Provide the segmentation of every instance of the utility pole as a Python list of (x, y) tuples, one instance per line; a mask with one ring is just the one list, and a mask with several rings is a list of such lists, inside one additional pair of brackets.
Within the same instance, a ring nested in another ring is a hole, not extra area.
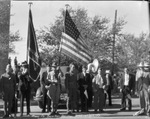
[(113, 27), (113, 40), (112, 53), (112, 77), (114, 74), (114, 62), (115, 48), (115, 41), (116, 29), (117, 15), (117, 10), (115, 10), (115, 17)]

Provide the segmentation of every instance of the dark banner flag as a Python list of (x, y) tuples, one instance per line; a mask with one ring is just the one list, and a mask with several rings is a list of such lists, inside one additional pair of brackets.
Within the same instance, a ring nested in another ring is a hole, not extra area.
[(84, 64), (88, 64), (91, 60), (92, 58), (90, 54), (89, 55), (89, 50), (86, 46), (83, 39), (82, 39), (81, 35), (73, 21), (70, 16), (68, 11), (66, 9), (65, 24), (65, 32), (62, 33), (61, 46), (61, 52), (74, 60), (83, 65)]
[(28, 65), (29, 73), (30, 78), (35, 79), (33, 80), (37, 79), (38, 76), (40, 71), (41, 66), (41, 62), (38, 49), (38, 45), (37, 44), (35, 32), (33, 24), (32, 17), (31, 9), (29, 10), (29, 14), (28, 29), (27, 44), (27, 60), (29, 67)]

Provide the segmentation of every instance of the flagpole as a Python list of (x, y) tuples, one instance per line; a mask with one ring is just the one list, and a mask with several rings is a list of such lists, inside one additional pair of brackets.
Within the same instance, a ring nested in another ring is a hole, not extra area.
[(112, 56), (112, 77), (114, 74), (114, 62), (115, 48), (115, 41), (116, 29), (117, 15), (117, 10), (115, 10), (115, 16), (113, 28), (113, 43)]
[[(65, 34), (65, 20), (66, 12), (65, 10), (64, 17), (63, 25), (64, 27), (64, 31), (63, 31)], [(61, 60), (61, 49), (60, 47), (60, 51), (59, 55), (60, 53), (59, 60), (59, 66), (60, 68)], [(66, 6), (66, 10), (68, 10), (69, 6), (69, 4), (64, 5)], [(61, 47), (61, 44), (60, 45)]]
[[(28, 45), (29, 45), (29, 43), (28, 40), (27, 40), (27, 53), (26, 53), (26, 60), (28, 64)], [(32, 2), (28, 2), (28, 5), (29, 5), (29, 12), (31, 9), (31, 5), (34, 4)], [(28, 31), (29, 31), (29, 18), (28, 18)], [(29, 39), (27, 38), (27, 39)], [(27, 36), (28, 37), (28, 36)]]

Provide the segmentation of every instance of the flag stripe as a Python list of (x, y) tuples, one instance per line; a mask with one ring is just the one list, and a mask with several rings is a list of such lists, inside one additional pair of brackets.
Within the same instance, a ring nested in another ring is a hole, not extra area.
[(90, 60), (88, 59), (81, 54), (81, 52), (77, 52), (75, 49), (69, 48), (72, 47), (67, 45), (67, 44), (65, 44), (61, 47), (64, 48), (70, 52), (71, 53), (72, 53), (77, 56), (81, 59), (85, 61), (86, 62), (88, 62)]
[[(89, 59), (90, 61), (91, 58), (87, 52), (86, 49), (83, 49), (82, 46), (80, 48), (80, 43), (79, 45), (76, 41), (75, 43), (74, 40), (70, 37), (66, 35), (63, 37), (62, 38), (63, 42), (61, 43), (64, 44), (62, 43), (67, 44), (69, 45), (76, 50), (81, 51), (83, 55)], [(66, 36), (67, 36), (67, 37), (66, 38)]]
[(66, 48), (63, 44), (62, 49), (62, 53), (63, 53), (74, 60), (82, 64), (83, 62), (83, 64), (87, 64), (89, 61), (86, 59), (85, 59), (82, 57), (77, 53), (73, 51), (71, 51), (67, 46)]
[[(66, 33), (62, 33), (62, 37), (63, 36), (69, 39), (76, 44), (78, 44), (78, 47), (82, 49), (83, 50), (85, 50), (86, 53), (86, 51), (85, 48), (86, 49), (84, 45), (83, 46), (83, 42), (80, 41), (80, 35), (79, 38), (76, 40), (75, 40), (67, 34)], [(87, 54), (88, 54), (88, 53), (87, 52)]]
[(87, 54), (86, 56), (86, 53), (81, 50), (79, 50), (76, 46), (76, 45), (70, 43), (70, 42), (65, 39), (63, 39), (62, 45), (66, 47), (68, 47), (68, 49), (73, 51), (77, 53), (82, 57), (88, 60), (90, 60), (90, 56), (89, 58)]
[(89, 58), (89, 60), (91, 60), (91, 56), (88, 54), (87, 49), (84, 48), (81, 44), (77, 42), (72, 38), (66, 34), (64, 33), (62, 33), (62, 39), (64, 39), (63, 42), (70, 42), (68, 43), (72, 44), (72, 47), (74, 44), (74, 48), (75, 46), (78, 50), (82, 50), (83, 51), (85, 56)]

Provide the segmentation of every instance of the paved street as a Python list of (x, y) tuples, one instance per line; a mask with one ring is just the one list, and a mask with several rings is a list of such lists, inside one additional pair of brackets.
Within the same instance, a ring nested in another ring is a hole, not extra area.
[[(62, 115), (60, 117), (56, 116), (58, 117), (48, 117), (49, 114), (47, 113), (41, 113), (41, 110), (37, 104), (37, 102), (35, 101), (31, 101), (31, 117), (29, 117), (25, 116), (21, 118), (24, 119), (41, 119), (56, 118), (67, 119), (65, 118), (71, 119), (69, 118), (76, 119), (76, 118), (79, 119), (83, 118), (87, 119), (85, 118), (91, 119), (89, 118), (96, 119), (96, 118), (103, 119), (128, 119), (126, 118), (131, 119), (149, 119), (150, 117), (144, 116), (134, 117), (133, 114), (137, 111), (139, 110), (139, 104), (138, 106), (139, 101), (138, 98), (134, 98), (132, 99), (133, 105), (133, 110), (131, 111), (127, 111), (121, 112), (119, 111), (120, 107), (120, 100), (121, 102), (120, 98), (118, 98), (114, 97), (113, 100), (113, 106), (109, 107), (110, 106), (106, 106), (106, 108), (105, 108), (103, 113), (99, 114), (100, 113), (94, 113), (92, 108), (91, 110), (90, 108), (89, 113), (75, 113), (75, 115), (70, 116), (66, 115), (66, 111), (65, 106), (59, 106), (58, 112)], [(3, 114), (3, 110), (2, 105), (3, 103), (1, 99), (0, 101), (0, 118), (2, 118)], [(19, 117), (20, 113), (17, 113), (17, 117), (16, 118), (20, 119), (21, 117)], [(26, 111), (26, 107), (24, 110)], [(24, 115), (26, 114), (25, 112)]]

